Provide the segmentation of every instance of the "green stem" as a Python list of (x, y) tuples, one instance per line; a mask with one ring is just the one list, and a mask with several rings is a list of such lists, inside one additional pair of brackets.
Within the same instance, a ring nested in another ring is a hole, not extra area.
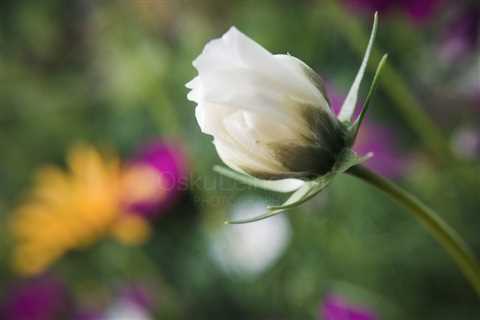
[(375, 173), (363, 166), (358, 165), (349, 169), (347, 173), (360, 179), (372, 185), (387, 194), (403, 206), (408, 209), (423, 226), (430, 231), (432, 235), (444, 248), (451, 256), (465, 276), (470, 282), (476, 292), (480, 297), (480, 267), (473, 253), (457, 232), (448, 225), (441, 217), (410, 193), (383, 177)]

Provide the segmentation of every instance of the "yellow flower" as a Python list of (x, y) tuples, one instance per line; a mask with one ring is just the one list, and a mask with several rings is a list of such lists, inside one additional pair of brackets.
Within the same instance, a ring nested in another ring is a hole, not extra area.
[[(28, 275), (41, 273), (54, 261), (70, 250), (87, 246), (104, 236), (112, 232), (119, 241), (128, 244), (135, 244), (143, 241), (147, 238), (149, 229), (146, 221), (138, 217), (131, 221), (121, 205), (122, 201), (124, 180), (119, 160), (115, 157), (105, 157), (92, 147), (83, 145), (74, 148), (69, 154), (67, 160), (69, 171), (64, 171), (55, 167), (48, 167), (40, 170), (34, 185), (33, 190), (24, 203), (20, 205), (14, 213), (11, 225), (11, 230), (16, 243), (13, 261), (14, 268), (17, 272)], [(121, 231), (119, 236), (119, 227)]]
[(127, 215), (121, 219), (113, 226), (112, 233), (115, 238), (120, 242), (126, 245), (136, 245), (144, 243), (148, 238), (151, 231), (150, 226), (146, 220), (139, 216), (131, 214), (132, 215)]

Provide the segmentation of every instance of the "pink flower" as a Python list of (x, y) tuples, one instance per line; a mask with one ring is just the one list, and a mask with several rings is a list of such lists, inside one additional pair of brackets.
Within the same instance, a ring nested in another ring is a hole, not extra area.
[(71, 301), (64, 283), (58, 279), (51, 276), (45, 276), (37, 278), (31, 279), (21, 283), (17, 283), (15, 287), (6, 292), (6, 298), (0, 306), (0, 318), (4, 320), (41, 320), (60, 319), (67, 315), (71, 304)]
[(156, 140), (141, 147), (126, 168), (126, 191), (125, 200), (128, 211), (148, 218), (152, 218), (162, 214), (174, 203), (185, 186), (187, 171), (186, 159), (179, 145)]
[(371, 310), (363, 306), (349, 304), (343, 297), (335, 295), (328, 295), (324, 300), (320, 311), (321, 319), (328, 320), (378, 320), (377, 315)]

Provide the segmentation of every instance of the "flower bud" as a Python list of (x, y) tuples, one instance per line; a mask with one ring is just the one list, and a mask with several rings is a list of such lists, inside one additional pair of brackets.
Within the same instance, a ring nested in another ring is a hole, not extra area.
[(188, 99), (197, 103), (196, 117), (202, 132), (213, 136), (216, 149), (222, 161), (234, 170), (259, 178), (272, 180), (290, 178), (310, 179), (325, 174), (332, 169), (343, 150), (349, 147), (346, 126), (338, 120), (330, 108), (320, 77), (302, 61), (289, 55), (274, 55), (233, 27), (221, 38), (210, 41), (193, 64), (199, 75), (186, 85), (191, 89)]

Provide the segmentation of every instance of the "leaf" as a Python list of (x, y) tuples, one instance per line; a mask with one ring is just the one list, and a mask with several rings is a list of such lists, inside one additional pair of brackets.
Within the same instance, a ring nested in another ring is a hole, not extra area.
[(229, 178), (237, 181), (244, 184), (265, 190), (274, 192), (283, 193), (289, 193), (294, 191), (302, 187), (304, 183), (302, 180), (296, 179), (270, 180), (264, 180), (236, 172), (232, 170), (222, 166), (214, 166), (214, 171), (220, 174)]
[(374, 16), (374, 20), (372, 29), (369, 41), (360, 67), (344, 102), (338, 115), (338, 119), (342, 122), (350, 122), (355, 110), (356, 105), (358, 97), (358, 93), (366, 68), (371, 52), (373, 44), (376, 35), (378, 20), (378, 16), (377, 11)]
[(353, 133), (353, 138), (352, 145), (358, 133), (359, 129), (368, 109), (371, 98), (375, 90), (377, 81), (383, 67), (389, 55), (385, 54), (380, 61), (378, 65), (373, 79), (363, 106), (361, 113), (353, 125), (351, 129)]

